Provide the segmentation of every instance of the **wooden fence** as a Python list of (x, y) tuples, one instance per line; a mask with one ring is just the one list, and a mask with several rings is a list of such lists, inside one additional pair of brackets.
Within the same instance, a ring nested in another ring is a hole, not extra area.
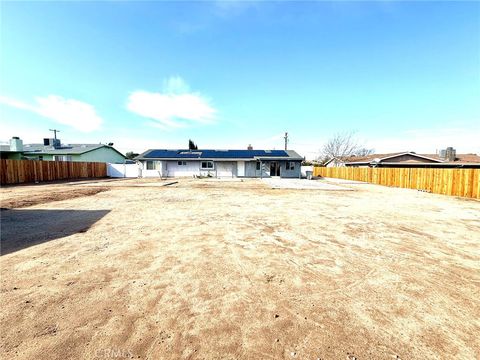
[(106, 163), (92, 162), (74, 162), (52, 161), (16, 160), (12, 160), (0, 159), (0, 182), (2, 185), (9, 184), (13, 184), (50, 181), (68, 179), (89, 178), (107, 177), (107, 167)]
[(438, 194), (476, 198), (480, 198), (480, 169), (465, 169), (411, 168), (369, 168), (347, 167), (315, 167), (313, 176), (317, 176), (337, 178), (360, 181), (381, 185), (422, 190)]

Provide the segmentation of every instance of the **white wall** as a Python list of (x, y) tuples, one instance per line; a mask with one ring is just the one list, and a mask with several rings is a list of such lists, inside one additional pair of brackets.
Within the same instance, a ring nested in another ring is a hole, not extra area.
[(311, 171), (313, 174), (313, 166), (301, 166), (301, 175), (302, 177), (306, 177), (306, 173), (307, 171)]
[(215, 166), (216, 174), (217, 177), (235, 177), (236, 175), (236, 163), (234, 162), (225, 162), (221, 161), (223, 162), (215, 162)]
[(139, 166), (136, 164), (117, 164), (107, 163), (107, 176), (112, 177), (121, 178), (125, 177), (130, 178), (137, 178), (139, 175)]
[(186, 165), (178, 165), (178, 161), (166, 161), (166, 169), (165, 176), (172, 177), (192, 177), (195, 175), (200, 175), (200, 161), (186, 161)]
[(242, 177), (246, 176), (245, 175), (245, 161), (238, 161), (237, 164), (237, 176)]

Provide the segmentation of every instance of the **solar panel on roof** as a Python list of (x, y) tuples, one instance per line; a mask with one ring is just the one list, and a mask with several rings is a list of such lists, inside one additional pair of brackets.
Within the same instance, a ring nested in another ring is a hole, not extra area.
[(196, 151), (180, 150), (152, 150), (145, 155), (146, 158), (162, 158), (169, 159), (167, 158), (204, 159), (252, 159), (255, 157), (288, 157), (288, 154), (283, 150), (200, 150)]

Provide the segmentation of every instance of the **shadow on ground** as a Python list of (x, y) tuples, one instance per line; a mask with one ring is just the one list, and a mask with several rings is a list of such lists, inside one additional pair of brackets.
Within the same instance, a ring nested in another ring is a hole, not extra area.
[(71, 235), (80, 232), (85, 232), (96, 222), (106, 215), (110, 210), (19, 210), (2, 210), (0, 214), (1, 218), (0, 244), (0, 254), (5, 255), (28, 247)]

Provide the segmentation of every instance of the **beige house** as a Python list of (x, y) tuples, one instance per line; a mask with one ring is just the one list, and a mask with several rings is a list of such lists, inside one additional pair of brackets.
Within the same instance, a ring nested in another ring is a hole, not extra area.
[(441, 151), (437, 154), (418, 154), (414, 152), (404, 152), (384, 154), (373, 154), (366, 156), (353, 156), (342, 159), (331, 159), (325, 163), (325, 167), (340, 167), (344, 166), (349, 167), (408, 167), (453, 168), (480, 168), (480, 156), (476, 154), (457, 154), (453, 148), (448, 148)]

